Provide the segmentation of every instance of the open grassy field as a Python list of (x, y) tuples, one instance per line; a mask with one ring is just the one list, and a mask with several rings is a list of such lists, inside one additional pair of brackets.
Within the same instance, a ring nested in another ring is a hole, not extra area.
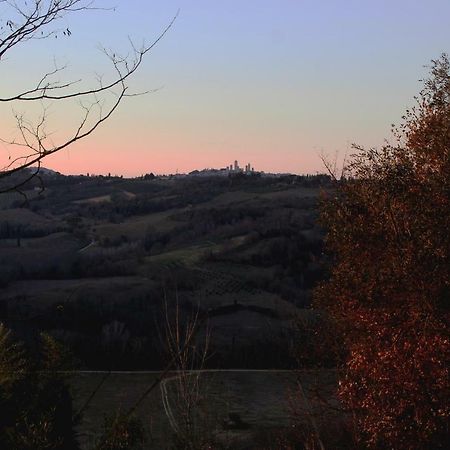
[(75, 204), (88, 204), (92, 203), (109, 202), (111, 201), (111, 195), (99, 195), (101, 196), (91, 197), (86, 199), (76, 200), (72, 202)]
[(173, 267), (182, 264), (188, 266), (195, 266), (195, 264), (201, 261), (205, 253), (216, 248), (216, 244), (212, 243), (199, 243), (199, 244), (182, 248), (182, 249), (168, 251), (160, 254), (146, 257), (146, 262), (152, 265), (156, 264), (157, 265), (167, 267)]
[(180, 208), (171, 210), (138, 216), (133, 217), (123, 221), (122, 223), (114, 224), (110, 223), (97, 225), (95, 227), (95, 234), (101, 237), (116, 238), (122, 236), (126, 236), (131, 240), (143, 239), (150, 226), (156, 230), (169, 231), (178, 225), (178, 222), (172, 219), (171, 216), (176, 213), (184, 212), (186, 208)]
[(50, 214), (46, 214), (36, 213), (28, 209), (24, 208), (12, 208), (7, 209), (0, 209), (0, 222), (7, 222), (13, 225), (31, 225), (35, 227), (49, 227), (54, 228), (61, 223), (59, 218), (54, 216)]
[[(111, 202), (111, 197), (110, 193), (105, 195), (101, 195), (95, 196), (73, 201), (74, 204), (94, 204), (104, 202)], [(134, 193), (122, 190), (117, 191), (122, 195), (129, 199), (135, 198), (136, 195)]]
[[(323, 400), (332, 402), (332, 391), (335, 384), (334, 372), (320, 371), (289, 372), (283, 371), (206, 371), (200, 375), (200, 399), (194, 414), (200, 416), (201, 422), (209, 425), (209, 430), (199, 430), (204, 433), (211, 432), (227, 449), (252, 448), (248, 446), (259, 432), (288, 428), (292, 423), (294, 410), (302, 415), (302, 419), (307, 427), (312, 419), (320, 427), (325, 425), (325, 414), (326, 406)], [(81, 373), (71, 378), (71, 383), (76, 409), (81, 408), (96, 387), (100, 387), (86, 410), (82, 421), (78, 428), (80, 442), (84, 449), (88, 449), (98, 436), (103, 424), (105, 416), (119, 409), (123, 412), (129, 410), (152, 383), (159, 377), (159, 373)], [(179, 409), (177, 373), (169, 373), (161, 385), (157, 386), (140, 405), (136, 413), (143, 423), (149, 438), (148, 448), (157, 449), (167, 449), (174, 433), (173, 426), (180, 422)], [(167, 414), (167, 407), (174, 420), (169, 421)], [(167, 397), (166, 410), (163, 404), (163, 396)]]

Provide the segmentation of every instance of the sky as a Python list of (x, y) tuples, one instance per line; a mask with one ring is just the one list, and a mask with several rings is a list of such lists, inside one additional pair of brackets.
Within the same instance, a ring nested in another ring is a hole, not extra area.
[[(450, 52), (450, 0), (392, 0), (388, 1), (342, 0), (98, 0), (98, 6), (116, 6), (114, 11), (90, 11), (63, 18), (59, 26), (71, 28), (72, 36), (28, 42), (1, 61), (0, 84), (1, 96), (32, 86), (53, 64), (54, 59), (69, 66), (61, 79), (84, 79), (80, 86), (96, 84), (96, 73), (112, 76), (111, 68), (99, 49), (101, 44), (120, 53), (128, 50), (128, 36), (137, 42), (154, 40), (179, 10), (179, 14), (172, 28), (147, 57), (129, 84), (133, 92), (157, 89), (152, 93), (126, 99), (112, 117), (88, 138), (46, 159), (44, 166), (69, 174), (88, 173), (138, 176), (145, 173), (172, 173), (212, 167), (223, 167), (238, 159), (242, 167), (249, 162), (258, 170), (276, 172), (313, 173), (325, 171), (319, 155), (349, 154), (352, 143), (379, 147), (390, 135), (391, 124), (400, 122), (404, 111), (413, 104), (427, 70), (424, 66), (443, 52)], [(15, 133), (12, 111), (21, 111), (37, 119), (40, 107), (48, 108), (48, 129), (53, 132), (55, 142), (74, 131), (82, 112), (75, 100), (49, 105), (0, 104), (0, 136), (10, 139)], [(15, 152), (5, 144), (0, 144), (0, 165)]]

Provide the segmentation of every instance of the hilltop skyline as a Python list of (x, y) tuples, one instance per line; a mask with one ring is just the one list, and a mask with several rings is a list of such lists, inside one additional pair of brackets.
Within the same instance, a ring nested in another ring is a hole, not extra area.
[[(241, 166), (238, 160), (234, 160), (232, 164), (225, 164), (215, 167), (210, 166), (204, 167), (198, 167), (190, 171), (182, 171), (178, 170), (171, 172), (162, 173), (149, 169), (144, 171), (142, 174), (128, 177), (131, 178), (139, 178), (146, 175), (152, 174), (156, 176), (190, 175), (195, 173), (210, 172), (223, 172), (227, 174), (243, 173), (250, 174), (285, 175), (316, 175), (326, 173), (325, 169), (321, 172), (317, 171), (314, 173), (306, 173), (302, 174), (289, 171), (281, 172), (277, 172), (272, 170), (264, 171), (256, 167), (250, 162), (246, 163), (244, 167)], [(95, 172), (75, 173), (73, 174), (61, 172), (50, 168), (42, 166), (39, 170), (40, 174), (55, 174), (80, 176), (106, 176), (119, 177), (125, 175), (121, 173), (101, 172)], [(34, 171), (37, 169), (36, 165), (29, 168), (30, 171)]]

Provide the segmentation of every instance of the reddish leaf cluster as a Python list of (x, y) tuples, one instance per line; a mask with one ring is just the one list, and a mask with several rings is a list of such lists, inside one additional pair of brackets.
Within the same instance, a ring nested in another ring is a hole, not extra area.
[(449, 363), (450, 231), (450, 62), (445, 54), (439, 60), (433, 62), (430, 77), (417, 100), (417, 106), (406, 113), (403, 125), (395, 130), (396, 144), (368, 150), (356, 147), (357, 153), (352, 156), (345, 179), (340, 180), (336, 194), (323, 203), (322, 220), (328, 230), (327, 244), (335, 258), (330, 279), (316, 290), (316, 304), (329, 312), (344, 339), (347, 351), (339, 392), (344, 403), (353, 411), (363, 440), (371, 447), (399, 449), (444, 448), (449, 416), (448, 395)]

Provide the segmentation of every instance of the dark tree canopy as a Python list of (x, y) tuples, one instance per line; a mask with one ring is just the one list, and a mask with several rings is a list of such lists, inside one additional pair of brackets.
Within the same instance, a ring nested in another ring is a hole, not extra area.
[(361, 439), (374, 448), (416, 449), (436, 449), (445, 447), (449, 412), (448, 395), (450, 260), (450, 66), (448, 56), (432, 61), (429, 77), (416, 101), (416, 106), (406, 112), (401, 126), (394, 129), (395, 144), (369, 150), (357, 147), (346, 169), (346, 176), (338, 182), (337, 192), (324, 201), (322, 219), (329, 232), (326, 242), (334, 259), (330, 279), (321, 285), (316, 294), (316, 305), (328, 311), (347, 345), (339, 391), (344, 404), (354, 413)]

